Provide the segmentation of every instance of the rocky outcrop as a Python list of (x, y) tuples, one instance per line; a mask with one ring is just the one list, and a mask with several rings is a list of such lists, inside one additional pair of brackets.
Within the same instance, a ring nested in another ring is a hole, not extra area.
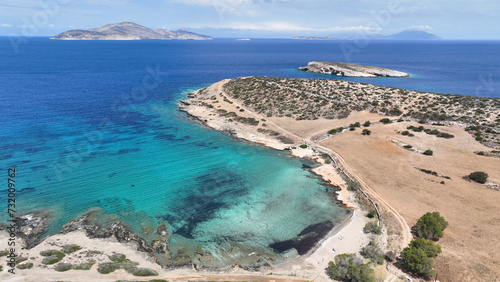
[(16, 235), (24, 241), (27, 249), (29, 249), (35, 246), (41, 242), (41, 238), (47, 231), (50, 223), (51, 215), (43, 211), (37, 211), (31, 213), (14, 218), (10, 224), (11, 225), (0, 225), (0, 230), (6, 230), (10, 232), (14, 231)]
[(98, 28), (87, 30), (72, 30), (61, 33), (51, 38), (52, 39), (67, 40), (130, 40), (153, 39), (169, 40), (174, 39), (185, 40), (189, 39), (196, 40), (207, 40), (212, 39), (211, 37), (194, 33), (184, 30), (171, 31), (163, 29), (158, 29), (154, 30), (131, 22), (121, 22), (123, 23), (109, 24)]
[(299, 70), (309, 72), (325, 74), (330, 74), (338, 76), (351, 77), (409, 77), (410, 75), (406, 73), (379, 67), (367, 66), (353, 64), (334, 62), (322, 62), (314, 61), (309, 63), (307, 67), (300, 67)]

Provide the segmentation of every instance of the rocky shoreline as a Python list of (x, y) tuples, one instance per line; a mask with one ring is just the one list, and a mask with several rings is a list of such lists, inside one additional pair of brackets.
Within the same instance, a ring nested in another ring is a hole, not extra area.
[(409, 77), (410, 75), (406, 73), (389, 69), (377, 67), (352, 64), (335, 62), (324, 62), (314, 61), (308, 63), (307, 67), (299, 67), (298, 70), (303, 71), (315, 73), (337, 75), (335, 76), (352, 77)]

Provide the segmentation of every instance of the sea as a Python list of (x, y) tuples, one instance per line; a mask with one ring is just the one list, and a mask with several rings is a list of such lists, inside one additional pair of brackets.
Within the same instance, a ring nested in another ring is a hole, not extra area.
[[(249, 41), (237, 41), (233, 39), (216, 39), (208, 41), (58, 41), (47, 38), (22, 38), (22, 44), (11, 44), (20, 40), (0, 36), (0, 180), (1, 223), (7, 223), (8, 169), (15, 169), (16, 196), (15, 217), (41, 210), (49, 215), (50, 226), (45, 236), (58, 233), (65, 223), (95, 209), (117, 217), (144, 238), (162, 222), (166, 223), (171, 233), (170, 244), (171, 249), (198, 244), (215, 251), (233, 244), (266, 251), (278, 257), (286, 252), (291, 241), (298, 245), (306, 233), (315, 230), (323, 235), (351, 215), (349, 211), (336, 203), (333, 189), (309, 171), (315, 164), (308, 160), (290, 157), (286, 152), (273, 150), (238, 140), (207, 128), (191, 120), (177, 109), (178, 102), (190, 92), (224, 79), (246, 76), (265, 76), (348, 80), (414, 90), (485, 97), (500, 97), (500, 41), (375, 41), (358, 44), (353, 41), (316, 41), (281, 39), (253, 39)], [(301, 72), (296, 68), (307, 65), (308, 61), (331, 61), (355, 63), (388, 68), (409, 73), (410, 78), (344, 78)], [(300, 255), (309, 249), (314, 242), (302, 242), (305, 246), (295, 246)]]

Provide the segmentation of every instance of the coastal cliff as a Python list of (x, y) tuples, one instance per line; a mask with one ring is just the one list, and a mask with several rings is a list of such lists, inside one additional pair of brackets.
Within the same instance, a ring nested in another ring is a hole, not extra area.
[(309, 62), (308, 66), (298, 68), (298, 70), (303, 71), (324, 74), (330, 74), (339, 76), (350, 77), (409, 77), (410, 75), (406, 73), (379, 67), (367, 66), (353, 64), (334, 62), (326, 62), (312, 61), (314, 62)]
[(171, 39), (185, 40), (189, 39), (196, 40), (208, 40), (212, 39), (211, 37), (194, 33), (184, 30), (171, 31), (164, 29), (151, 29), (135, 23), (129, 22), (121, 22), (123, 23), (109, 24), (98, 28), (87, 30), (71, 30), (58, 34), (50, 39), (65, 40), (135, 40), (150, 39), (173, 40)]

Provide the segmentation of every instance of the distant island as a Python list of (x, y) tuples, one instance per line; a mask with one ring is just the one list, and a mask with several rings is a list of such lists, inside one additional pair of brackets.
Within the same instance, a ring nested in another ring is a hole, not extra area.
[(394, 34), (377, 38), (378, 39), (400, 40), (439, 40), (443, 39), (440, 36), (423, 31), (405, 30), (404, 31)]
[(290, 39), (305, 40), (337, 40), (336, 38), (330, 37), (318, 37), (302, 36), (295, 36), (297, 37), (293, 37)]
[(339, 76), (350, 77), (409, 77), (410, 75), (406, 73), (379, 67), (367, 66), (353, 64), (334, 62), (322, 62), (314, 61), (309, 63), (306, 67), (299, 67), (298, 70), (302, 71), (325, 74), (331, 74)]
[(71, 30), (58, 34), (50, 39), (65, 40), (132, 40), (153, 39), (170, 40), (174, 39), (181, 40), (211, 40), (212, 38), (205, 35), (201, 35), (185, 30), (170, 31), (165, 29), (151, 29), (132, 22), (120, 22), (122, 23), (111, 24), (88, 30)]

